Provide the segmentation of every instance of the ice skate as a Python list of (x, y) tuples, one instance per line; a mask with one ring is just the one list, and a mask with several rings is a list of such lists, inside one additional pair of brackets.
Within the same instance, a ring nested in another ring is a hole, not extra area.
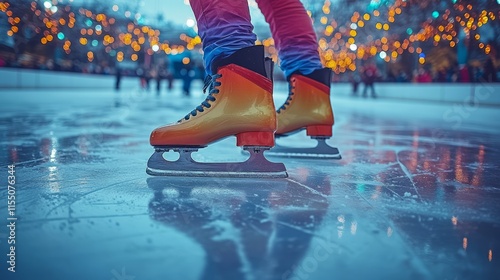
[(317, 140), (317, 146), (310, 148), (298, 148), (286, 147), (277, 145), (269, 151), (268, 155), (308, 158), (319, 158), (342, 159), (338, 149), (330, 146), (325, 141), (332, 137), (332, 127), (334, 123), (334, 119), (330, 99), (330, 90), (331, 70), (326, 68), (315, 71), (309, 75), (293, 74), (290, 78), (289, 86), (290, 92), (287, 100), (277, 111), (278, 126), (277, 124), (276, 138), (287, 136), (305, 129), (308, 135), (313, 139)]
[[(276, 115), (272, 95), (272, 61), (264, 59), (264, 51), (262, 46), (243, 48), (227, 58), (216, 61), (211, 67), (213, 74), (207, 81), (204, 88), (209, 90), (209, 94), (204, 102), (194, 110), (176, 123), (157, 128), (151, 133), (150, 144), (155, 147), (155, 152), (148, 161), (147, 173), (151, 175), (178, 176), (204, 176), (241, 177), (288, 177), (283, 163), (273, 163), (268, 161), (262, 153), (274, 146), (274, 132), (276, 128)], [(236, 136), (238, 145), (251, 154), (246, 162), (224, 163), (206, 163), (196, 162), (190, 154), (212, 143), (230, 136)], [(178, 161), (169, 161), (163, 158), (163, 153), (172, 150), (180, 154)]]

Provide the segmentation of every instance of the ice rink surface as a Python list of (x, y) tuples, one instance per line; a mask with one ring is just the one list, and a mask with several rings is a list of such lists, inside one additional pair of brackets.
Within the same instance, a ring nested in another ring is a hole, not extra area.
[[(0, 216), (0, 279), (103, 279), (126, 280), (169, 279), (500, 279), (500, 124), (500, 108), (478, 107), (468, 103), (444, 104), (392, 100), (332, 97), (336, 119), (333, 138), (327, 142), (339, 148), (343, 160), (292, 159), (272, 157), (272, 161), (285, 163), (289, 174), (287, 179), (247, 179), (150, 177), (145, 173), (146, 163), (153, 150), (149, 145), (149, 132), (158, 126), (179, 120), (205, 98), (197, 92), (192, 98), (182, 97), (178, 89), (157, 95), (130, 88), (117, 93), (111, 90), (0, 90), (1, 165)], [(15, 274), (8, 271), (9, 238), (7, 196), (8, 167), (15, 163)], [(235, 138), (227, 138), (199, 152), (195, 158), (200, 161), (241, 161), (246, 158), (235, 145)], [(315, 144), (302, 132), (277, 143), (299, 146)], [(287, 96), (283, 85), (276, 85), (276, 103), (281, 104)], [(200, 84), (194, 84), (194, 91), (200, 91)]]

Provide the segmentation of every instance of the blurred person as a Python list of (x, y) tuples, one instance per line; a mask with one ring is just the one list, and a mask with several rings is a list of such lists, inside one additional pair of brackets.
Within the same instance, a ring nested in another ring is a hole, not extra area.
[(396, 78), (396, 82), (401, 83), (410, 81), (409, 80), (408, 76), (405, 71), (401, 70), (399, 70), (397, 75)]
[(146, 87), (146, 84), (145, 73), (144, 69), (142, 67), (138, 67), (136, 70), (136, 76), (139, 77), (140, 83), (140, 87), (143, 91)]
[(457, 82), (458, 80), (458, 67), (457, 65), (453, 65), (455, 66), (450, 67), (447, 72), (447, 81), (450, 82)]
[(161, 64), (157, 66), (156, 77), (156, 87), (157, 95), (160, 95), (161, 89), (161, 81), (166, 78), (166, 71), (162, 65)]
[(482, 80), (484, 75), (483, 71), (484, 70), (480, 67), (475, 66), (471, 68), (471, 72), (472, 82), (476, 83), (481, 81)]
[(195, 76), (195, 72), (193, 68), (191, 63), (187, 63), (189, 64), (182, 64), (182, 68), (180, 71), (180, 75), (182, 79), (183, 83), (182, 89), (185, 96), (190, 96), (191, 94), (191, 88), (192, 80), (193, 80)]
[(164, 77), (167, 81), (167, 90), (170, 91), (171, 91), (173, 87), (173, 83), (174, 77), (170, 60), (168, 57), (166, 57), (162, 68), (164, 69)]
[(351, 95), (353, 96), (357, 96), (358, 92), (358, 90), (360, 82), (360, 78), (357, 72), (350, 72), (349, 75), (349, 82), (350, 80), (352, 90)]
[(469, 70), (467, 66), (468, 65), (462, 64), (459, 67), (458, 80), (459, 82), (464, 83), (470, 83), (471, 81)]
[[(206, 74), (204, 90), (209, 92), (208, 97), (203, 102), (178, 122), (154, 129), (150, 137), (150, 145), (158, 147), (148, 163), (148, 173), (155, 175), (172, 174), (193, 175), (189, 168), (202, 169), (205, 164), (178, 166), (176, 162), (166, 162), (159, 156), (164, 152), (179, 146), (191, 149), (203, 147), (228, 136), (236, 136), (238, 145), (250, 152), (251, 157), (267, 164), (265, 170), (259, 168), (254, 160), (246, 165), (231, 165), (231, 174), (241, 172), (248, 176), (271, 176), (281, 176), (286, 170), (283, 164), (271, 163), (265, 159), (262, 151), (273, 147), (275, 135), (283, 137), (300, 130), (305, 129), (310, 137), (318, 138), (327, 147), (325, 140), (331, 137), (334, 120), (330, 100), (331, 70), (322, 66), (318, 51), (318, 42), (309, 16), (300, 0), (256, 0), (258, 5), (270, 27), (280, 61), (280, 65), (289, 84), (289, 96), (283, 105), (276, 110), (273, 102), (272, 61), (264, 56), (264, 46), (254, 46), (257, 38), (254, 32), (247, 0), (191, 0), (190, 3), (198, 24), (198, 31), (203, 43), (203, 57)], [(319, 149), (308, 152), (314, 157), (322, 155)], [(210, 176), (221, 174), (216, 170), (210, 170)], [(336, 155), (329, 149), (328, 156), (339, 156), (336, 149)], [(193, 150), (181, 150), (177, 149), (182, 154)], [(227, 169), (219, 171), (224, 174), (228, 173)]]
[(444, 68), (440, 68), (437, 73), (436, 81), (440, 83), (443, 83), (447, 81), (447, 72), (445, 68), (443, 67)]
[(497, 82), (497, 70), (494, 63), (492, 58), (490, 57), (485, 61), (484, 68), (484, 79), (488, 82)]
[(424, 67), (420, 67), (417, 72), (416, 81), (418, 83), (428, 83), (432, 82), (432, 77), (430, 73)]
[(144, 77), (145, 81), (145, 88), (149, 93), (150, 89), (151, 80), (154, 79), (155, 75), (154, 69), (152, 69), (146, 68), (144, 72), (145, 73)]
[(367, 92), (369, 87), (370, 89), (372, 98), (376, 98), (377, 96), (375, 92), (374, 84), (376, 80), (379, 76), (379, 73), (377, 68), (374, 63), (369, 63), (364, 67), (362, 69), (362, 80), (364, 84), (363, 97), (367, 98)]
[(120, 89), (121, 80), (122, 76), (122, 72), (121, 68), (117, 67), (116, 66), (115, 75), (116, 79), (115, 80), (115, 90), (119, 91)]
[(167, 90), (170, 91), (173, 89), (173, 84), (174, 78), (173, 73), (169, 70), (167, 70), (166, 74), (167, 86)]

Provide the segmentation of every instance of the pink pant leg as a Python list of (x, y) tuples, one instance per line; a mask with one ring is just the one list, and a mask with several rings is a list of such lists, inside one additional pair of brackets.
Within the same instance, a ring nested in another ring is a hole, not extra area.
[(279, 57), (281, 61), (281, 67), (287, 78), (294, 72), (299, 72), (303, 74), (309, 74), (315, 70), (322, 68), (321, 62), (318, 52), (318, 44), (311, 20), (302, 4), (299, 0), (256, 0), (260, 9), (264, 15), (266, 20), (270, 25), (271, 30), (275, 45), (279, 53)]
[(204, 62), (207, 73), (211, 74), (210, 66), (214, 59), (227, 57), (236, 51), (242, 48), (255, 45), (256, 36), (253, 32), (253, 26), (250, 21), (250, 15), (247, 0), (190, 0), (190, 4), (197, 20), (198, 32), (202, 40), (204, 53)]

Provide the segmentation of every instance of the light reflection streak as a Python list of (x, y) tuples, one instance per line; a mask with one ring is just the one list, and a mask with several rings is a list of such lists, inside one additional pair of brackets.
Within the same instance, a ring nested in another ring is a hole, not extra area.
[(372, 195), (371, 198), (375, 200), (376, 199), (378, 198), (382, 191), (382, 186), (377, 186), (375, 187), (375, 191)]
[(48, 166), (49, 174), (48, 178), (49, 184), (49, 190), (54, 193), (56, 193), (60, 191), (60, 188), (58, 174), (58, 168), (55, 166), (50, 166), (49, 168)]
[(475, 173), (474, 174), (471, 184), (474, 186), (480, 186), (482, 175), (484, 168), (484, 161), (485, 153), (484, 146), (482, 145), (480, 145), (478, 153), (478, 166)]
[(343, 215), (339, 215), (337, 218), (337, 219), (341, 224), (341, 225), (337, 227), (338, 233), (338, 237), (339, 239), (342, 238), (344, 229), (345, 217)]
[(460, 148), (458, 148), (457, 152), (456, 150), (455, 161), (455, 179), (459, 182), (465, 184), (467, 184), (468, 183), (468, 179), (466, 174), (465, 174), (462, 162), (462, 155), (463, 157), (462, 149)]
[(492, 250), (490, 248), (488, 255), (488, 259), (490, 263), (492, 260)]
[(463, 244), (463, 249), (466, 250), (468, 246), (468, 240), (465, 236), (463, 239), (463, 242), (462, 246)]
[(355, 221), (354, 220), (351, 224), (351, 234), (354, 235), (356, 234), (357, 230), (357, 222)]

